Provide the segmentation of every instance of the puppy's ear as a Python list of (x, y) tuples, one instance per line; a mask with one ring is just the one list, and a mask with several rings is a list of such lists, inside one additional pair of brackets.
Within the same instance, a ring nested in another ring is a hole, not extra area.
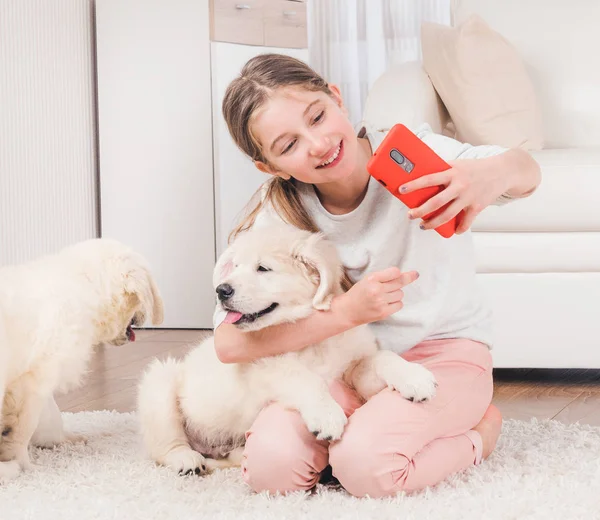
[(160, 293), (157, 286), (151, 273), (147, 269), (146, 274), (148, 279), (148, 283), (150, 290), (150, 299), (152, 311), (152, 325), (159, 325), (163, 322), (164, 318), (164, 304)]
[(162, 298), (150, 270), (145, 266), (141, 259), (137, 261), (132, 259), (134, 265), (131, 270), (127, 273), (125, 281), (125, 291), (134, 294), (139, 298), (144, 309), (144, 314), (151, 317), (152, 324), (157, 325), (162, 324), (164, 317), (164, 307)]
[(328, 310), (334, 295), (341, 292), (342, 267), (335, 246), (329, 241), (325, 239), (323, 233), (311, 233), (308, 237), (300, 240), (296, 245), (294, 253), (294, 257), (298, 260), (310, 271), (317, 275), (319, 284), (313, 299), (313, 307), (318, 310)]

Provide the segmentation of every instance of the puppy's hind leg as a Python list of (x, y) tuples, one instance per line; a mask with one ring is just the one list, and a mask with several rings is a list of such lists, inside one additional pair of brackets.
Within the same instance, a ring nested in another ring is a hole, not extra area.
[(200, 475), (207, 472), (206, 460), (202, 455), (191, 448), (184, 427), (184, 419), (178, 405), (178, 391), (181, 375), (181, 366), (175, 359), (167, 359), (164, 363), (159, 360), (153, 361), (143, 376), (138, 389), (138, 410), (141, 432), (145, 449), (152, 460), (160, 464), (171, 468), (182, 474), (195, 474)]
[[(3, 420), (3, 406), (6, 389), (6, 374), (5, 369), (7, 365), (6, 360), (7, 350), (8, 346), (3, 341), (2, 318), (0, 313), (0, 434), (3, 434), (0, 438), (0, 444), (3, 443), (3, 438), (11, 432), (11, 431), (5, 428)], [(14, 460), (10, 460), (5, 462), (0, 462), (0, 485), (4, 484), (16, 478), (21, 473), (21, 468), (18, 462)]]
[[(0, 438), (0, 485), (4, 484), (16, 478), (21, 472), (21, 466), (17, 460), (11, 460), (10, 456), (7, 452), (7, 444), (6, 440), (12, 433), (12, 427), (7, 424), (0, 421), (0, 429), (2, 434)], [(0, 387), (0, 395), (4, 396), (4, 389)], [(0, 419), (2, 419), (2, 415), (0, 415)]]
[(3, 406), (5, 394), (7, 387), (7, 371), (9, 352), (10, 352), (8, 342), (6, 335), (2, 311), (0, 308), (0, 433), (4, 432), (3, 421)]
[(38, 386), (39, 380), (35, 374), (31, 373), (24, 376), (16, 384), (21, 385), (20, 401), (13, 412), (16, 413), (11, 430), (7, 436), (3, 437), (3, 446), (2, 448), (3, 456), (8, 455), (9, 460), (15, 459), (23, 469), (29, 469), (31, 465), (28, 448), (33, 435), (37, 427), (42, 409), (47, 399), (47, 393), (43, 391), (43, 387)]
[(226, 457), (222, 459), (218, 459), (206, 458), (206, 464), (210, 472), (216, 469), (223, 469), (241, 466), (242, 459), (243, 457), (244, 447), (239, 447), (228, 453)]

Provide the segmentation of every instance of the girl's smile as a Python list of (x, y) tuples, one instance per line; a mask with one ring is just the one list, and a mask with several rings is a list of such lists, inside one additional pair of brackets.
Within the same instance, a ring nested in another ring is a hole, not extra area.
[(335, 148), (332, 153), (327, 153), (327, 159), (317, 167), (319, 169), (330, 168), (335, 166), (342, 160), (343, 156), (343, 139)]
[(302, 182), (317, 185), (345, 180), (354, 173), (357, 163), (357, 140), (336, 88), (332, 87), (333, 95), (290, 87), (274, 93), (266, 104), (254, 117), (251, 123), (253, 133), (261, 145), (267, 163), (257, 163), (257, 167), (269, 173), (286, 178), (293, 177)]

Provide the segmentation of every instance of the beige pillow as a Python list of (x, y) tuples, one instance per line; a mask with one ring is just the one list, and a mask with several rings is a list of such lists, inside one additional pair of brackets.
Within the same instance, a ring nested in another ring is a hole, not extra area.
[(543, 145), (541, 115), (534, 88), (523, 63), (515, 48), (497, 32), (493, 30), (478, 15), (473, 15), (458, 27), (452, 27), (431, 23), (423, 23), (422, 31), (423, 66), (453, 120), (458, 140), (472, 144), (495, 144), (507, 147), (519, 147), (529, 150), (540, 150)]

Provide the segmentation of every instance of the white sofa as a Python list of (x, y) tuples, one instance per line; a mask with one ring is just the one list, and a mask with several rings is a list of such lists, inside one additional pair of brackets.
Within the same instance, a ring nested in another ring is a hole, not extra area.
[[(600, 192), (600, 62), (596, 54), (600, 48), (600, 3), (596, 0), (457, 0), (452, 3), (452, 24), (458, 24), (475, 12), (517, 48), (535, 85), (541, 105), (544, 122), (545, 149), (531, 153), (542, 167), (542, 184), (532, 197), (501, 207), (490, 207), (481, 214), (472, 229), (478, 258), (478, 278), (494, 310), (496, 329), (495, 366), (503, 368), (600, 368)], [(449, 116), (419, 62), (398, 65), (378, 79), (369, 94), (363, 118), (380, 128), (389, 128), (395, 123), (416, 124), (426, 121), (440, 132)]]

